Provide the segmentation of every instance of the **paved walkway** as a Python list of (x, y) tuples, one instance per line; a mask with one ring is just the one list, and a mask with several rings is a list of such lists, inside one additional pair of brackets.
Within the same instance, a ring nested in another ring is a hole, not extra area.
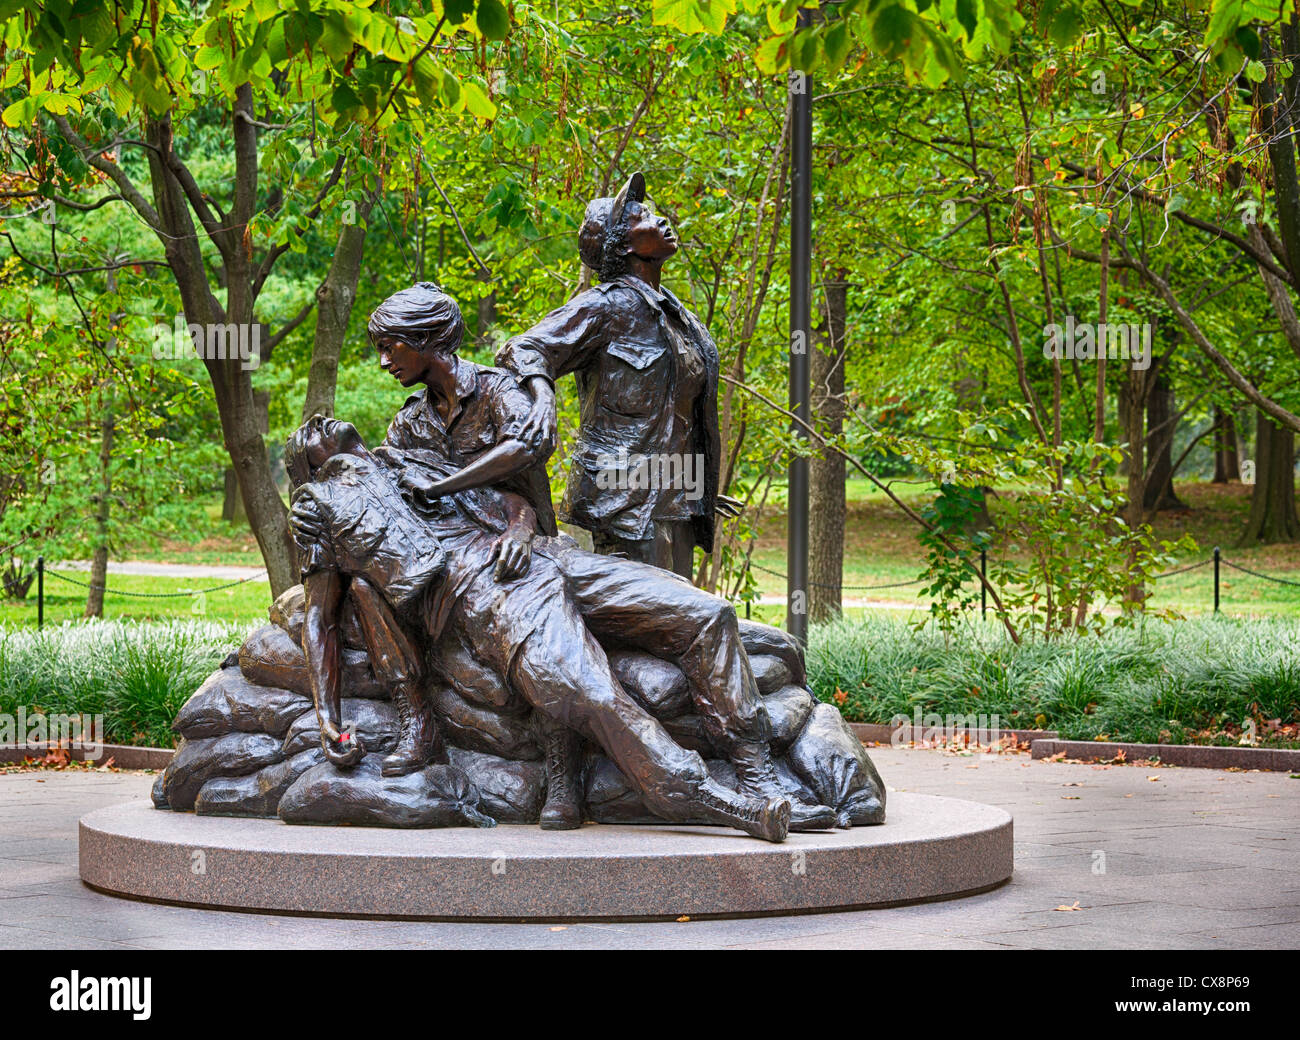
[[(118, 575), (193, 578), (214, 578), (237, 580), (265, 576), (266, 567), (238, 565), (195, 565), (130, 561), (109, 561), (107, 568), (108, 576)], [(71, 560), (52, 565), (51, 569), (81, 572), (88, 572), (91, 568), (91, 561)]]
[(607, 948), (1197, 948), (1300, 948), (1300, 781), (1279, 773), (1237, 773), (1177, 768), (1106, 767), (1030, 761), (1026, 755), (962, 758), (936, 752), (881, 748), (871, 752), (892, 788), (985, 801), (1008, 808), (1016, 819), (1016, 874), (1010, 883), (995, 891), (963, 900), (894, 909), (780, 918), (641, 924), (500, 925), (343, 921), (204, 911), (144, 904), (102, 895), (84, 887), (77, 877), (76, 820), (93, 808), (146, 797), (153, 777), (142, 774), (32, 772), (0, 775), (0, 947), (109, 948), (419, 947)]

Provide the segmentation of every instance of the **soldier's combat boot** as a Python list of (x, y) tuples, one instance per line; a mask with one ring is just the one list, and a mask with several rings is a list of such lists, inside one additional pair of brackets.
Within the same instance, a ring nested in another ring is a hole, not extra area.
[(580, 829), (582, 822), (581, 778), (579, 774), (579, 740), (576, 734), (561, 725), (548, 720), (542, 726), (541, 737), (545, 753), (547, 780), (546, 801), (540, 815), (540, 828), (550, 830)]
[(382, 759), (381, 772), (383, 776), (396, 777), (419, 771), (439, 757), (439, 743), (437, 727), (430, 707), (416, 683), (404, 682), (393, 687), (393, 702), (399, 715), (400, 733), (396, 747)]
[(694, 807), (695, 814), (711, 822), (737, 828), (754, 837), (776, 843), (784, 842), (789, 828), (791, 805), (786, 796), (771, 799), (751, 798), (733, 791), (709, 778), (697, 783), (695, 791)]
[(738, 789), (741, 793), (760, 800), (787, 798), (791, 805), (789, 829), (795, 832), (830, 829), (836, 826), (838, 816), (833, 808), (802, 801), (784, 791), (779, 781), (768, 744), (764, 742), (738, 742), (731, 748), (731, 760), (736, 772)]

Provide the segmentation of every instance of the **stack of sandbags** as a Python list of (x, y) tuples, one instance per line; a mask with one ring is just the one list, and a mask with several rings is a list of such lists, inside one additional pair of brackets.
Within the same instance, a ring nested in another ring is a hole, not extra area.
[[(281, 817), (287, 822), (422, 826), (536, 821), (545, 798), (545, 771), (530, 708), (449, 632), (440, 643), (427, 691), (447, 747), (447, 759), (407, 778), (382, 778), (378, 761), (397, 741), (399, 722), (387, 692), (370, 667), (354, 612), (345, 608), (343, 627), (343, 714), (370, 753), (358, 768), (342, 771), (324, 760), (301, 640), (304, 596), (300, 585), (281, 596), (270, 610), (270, 623), (251, 632), (237, 654), (203, 684), (178, 714), (173, 727), (182, 738), (175, 758), (154, 787), (156, 806), (211, 815)], [(843, 819), (857, 825), (884, 822), (884, 788), (860, 742), (833, 706), (817, 703), (807, 688), (802, 649), (789, 634), (768, 626), (742, 620), (741, 635), (772, 725), (772, 748), (779, 777), (792, 795), (835, 807)], [(734, 772), (704, 731), (685, 676), (676, 665), (638, 650), (607, 646), (614, 672), (627, 690), (683, 746), (701, 753), (722, 783), (734, 783)], [(655, 822), (617, 768), (592, 746), (582, 762), (589, 817), (599, 822)]]

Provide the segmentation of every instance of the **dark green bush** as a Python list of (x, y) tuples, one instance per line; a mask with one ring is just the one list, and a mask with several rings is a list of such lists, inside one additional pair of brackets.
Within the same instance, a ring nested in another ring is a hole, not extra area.
[(1002, 728), (1055, 728), (1064, 738), (1178, 743), (1204, 731), (1240, 726), (1245, 718), (1300, 723), (1300, 626), (1289, 620), (1197, 619), (1111, 630), (1103, 634), (1030, 642), (1017, 647), (995, 625), (971, 622), (946, 639), (940, 631), (916, 630), (900, 619), (873, 615), (862, 621), (840, 621), (812, 629), (808, 657), (809, 682), (820, 699), (838, 704), (851, 721), (887, 723), (897, 714), (997, 714)]

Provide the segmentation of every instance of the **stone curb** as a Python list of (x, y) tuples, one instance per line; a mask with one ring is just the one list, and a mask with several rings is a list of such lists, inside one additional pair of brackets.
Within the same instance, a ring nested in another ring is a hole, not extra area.
[[(121, 769), (165, 769), (174, 755), (174, 749), (104, 744), (98, 756), (91, 760), (102, 764), (111, 758), (115, 767)], [(27, 758), (41, 758), (51, 749), (48, 745), (33, 747), (0, 747), (0, 763), (20, 763)], [(86, 761), (92, 749), (69, 748), (71, 759), (78, 761)]]
[(1172, 745), (1042, 739), (1031, 742), (1031, 758), (1044, 759), (1063, 753), (1068, 758), (1088, 761), (1111, 760), (1122, 750), (1127, 761), (1156, 758), (1163, 764), (1186, 767), (1220, 769), (1234, 768), (1300, 772), (1300, 749), (1280, 749), (1191, 745)]

